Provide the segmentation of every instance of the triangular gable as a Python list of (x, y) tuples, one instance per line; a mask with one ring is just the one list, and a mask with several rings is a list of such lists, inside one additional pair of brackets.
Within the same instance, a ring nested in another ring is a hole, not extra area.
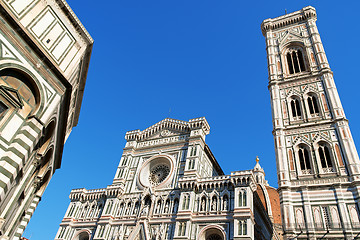
[(145, 221), (141, 221), (140, 223), (139, 221), (133, 230), (130, 234), (128, 238), (128, 240), (150, 240), (148, 225)]
[(173, 135), (177, 135), (186, 134), (190, 133), (189, 123), (185, 121), (178, 120), (167, 118), (149, 127), (142, 131), (137, 130), (129, 132), (127, 132), (125, 137), (128, 141), (134, 138), (141, 140), (146, 140), (164, 137), (167, 137)]
[(290, 31), (286, 31), (285, 35), (284, 33), (281, 40), (280, 38), (279, 44), (280, 46), (284, 45), (289, 42), (302, 42), (303, 44), (304, 40), (304, 36), (303, 38), (299, 33), (291, 31), (290, 33)]
[(3, 96), (13, 104), (14, 106), (19, 107), (21, 108), (23, 105), (23, 103), (17, 90), (14, 89), (3, 85), (0, 85), (0, 90)]
[(0, 54), (1, 52), (0, 58), (8, 59), (12, 59), (19, 60), (11, 50), (6, 46), (5, 45), (1, 40), (0, 43), (0, 50), (1, 48)]
[(50, 99), (54, 94), (47, 86), (43, 85), (44, 90), (45, 88), (46, 101), (49, 101)]

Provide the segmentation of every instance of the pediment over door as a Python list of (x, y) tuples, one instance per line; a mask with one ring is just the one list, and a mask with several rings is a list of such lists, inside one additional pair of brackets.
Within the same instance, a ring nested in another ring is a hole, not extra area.
[(137, 224), (133, 230), (130, 234), (128, 238), (128, 240), (150, 240), (150, 237), (148, 225), (145, 221), (142, 221), (138, 223)]

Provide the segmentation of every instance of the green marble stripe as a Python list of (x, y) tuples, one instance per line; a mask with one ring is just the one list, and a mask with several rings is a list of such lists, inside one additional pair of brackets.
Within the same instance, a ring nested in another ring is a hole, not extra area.
[[(20, 224), (18, 228), (22, 229), (23, 230), (24, 230), (26, 226), (21, 225)], [(24, 220), (22, 219), (20, 219), (20, 222)]]
[(11, 172), (10, 172), (2, 166), (0, 166), (0, 172), (5, 175), (5, 176), (9, 178), (10, 181), (12, 181), (12, 177), (13, 177)]
[[(8, 216), (10, 217), (6, 219), (8, 219), (12, 217), (14, 217), (15, 223), (13, 228), (11, 229), (10, 234), (14, 233), (14, 235), (18, 234), (17, 231), (18, 229), (22, 229), (23, 230), (21, 234), (20, 235), (23, 233), (26, 226), (20, 225), (20, 224), (24, 217), (23, 217), (21, 213), (17, 216)], [(26, 211), (28, 205), (29, 206), (33, 200), (33, 194), (32, 192), (32, 196), (28, 198), (26, 203), (23, 206), (25, 207), (21, 209), (24, 211)], [(18, 210), (19, 209), (15, 210), (18, 211)], [(21, 193), (20, 191), (19, 193)]]
[[(31, 209), (35, 210), (38, 203), (35, 203), (37, 205), (35, 207), (29, 206), (29, 209)], [(35, 202), (31, 202), (33, 203)]]
[(28, 125), (29, 126), (38, 134), (41, 132), (41, 129), (36, 126), (33, 122), (29, 122)]
[[(18, 199), (23, 191), (24, 191), (27, 185), (25, 184), (21, 185), (16, 186), (18, 187), (13, 194), (16, 192), (16, 195), (14, 195), (15, 199)], [(17, 202), (15, 201), (13, 201), (10, 206), (9, 211), (5, 213), (5, 218), (8, 218), (9, 213), (13, 212), (10, 210), (13, 209), (17, 204)], [(27, 176), (24, 182), (28, 183), (32, 181), (33, 173), (33, 171), (32, 171), (28, 174), (27, 172)], [(30, 202), (29, 207), (31, 204)], [(7, 192), (7, 190), (4, 191)]]
[(0, 144), (0, 148), (5, 151), (8, 149), (4, 146)]
[(7, 184), (0, 180), (0, 189), (1, 187), (4, 191), (4, 193), (6, 193), (8, 188), (7, 185)]
[(19, 237), (20, 238), (22, 234), (20, 233), (16, 233), (15, 232), (14, 237)]
[[(16, 168), (16, 171), (20, 170), (19, 169), (19, 164), (9, 157), (7, 156), (4, 157), (0, 160), (3, 160), (10, 164), (11, 165), (15, 168)], [(11, 175), (11, 176), (13, 175), (9, 172)]]
[(23, 154), (18, 150), (14, 147), (10, 147), (9, 150), (10, 151), (20, 158), (21, 159), (23, 160), (25, 157), (25, 155)]
[(25, 218), (27, 216), (29, 219), (30, 221), (30, 217), (31, 218), (33, 213), (29, 211), (32, 209), (35, 210), (35, 208), (29, 207), (26, 212)]
[(34, 136), (25, 129), (23, 130), (21, 130), (19, 134), (23, 134), (32, 141), (34, 142), (36, 139)]
[(14, 139), (14, 141), (12, 142), (17, 143), (21, 146), (29, 153), (30, 149), (30, 146), (26, 143), (20, 138), (16, 138), (18, 139)]

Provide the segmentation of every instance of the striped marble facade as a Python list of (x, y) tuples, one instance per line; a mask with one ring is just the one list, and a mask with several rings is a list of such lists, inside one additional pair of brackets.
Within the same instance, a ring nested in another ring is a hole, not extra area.
[(63, 145), (72, 129), (77, 124), (81, 102), (93, 41), (65, 1), (17, 0), (5, 0), (0, 2), (0, 136), (0, 239), (20, 239), (22, 234), (42, 196), (45, 189), (56, 169), (60, 168)]
[[(209, 134), (210, 128), (205, 118), (199, 118), (183, 121), (167, 118), (142, 131), (138, 130), (127, 132), (125, 137), (127, 141), (112, 184), (105, 188), (88, 190), (83, 188), (72, 190), (70, 194), (70, 203), (56, 236), (57, 240), (83, 240), (96, 239), (101, 240), (122, 239), (196, 239), (203, 240), (212, 239), (216, 240), (237, 239), (280, 239), (278, 233), (275, 229), (273, 213), (271, 206), (265, 174), (259, 164), (252, 170), (233, 172), (229, 175), (225, 175), (205, 141), (205, 136)], [(280, 201), (275, 189), (276, 194), (274, 198)]]
[(263, 20), (262, 31), (266, 39), (269, 77), (269, 88), (271, 96), (273, 117), (273, 131), (274, 135), (280, 197), (283, 221), (284, 238), (289, 239), (354, 239), (359, 237), (360, 227), (359, 221), (360, 173), (360, 160), (351, 133), (336, 87), (335, 83), (316, 24), (317, 18), (316, 10), (309, 6), (298, 11), (275, 18)]

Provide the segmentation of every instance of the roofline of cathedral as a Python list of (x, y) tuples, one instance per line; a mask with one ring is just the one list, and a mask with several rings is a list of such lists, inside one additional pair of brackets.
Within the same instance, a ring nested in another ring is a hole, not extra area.
[(179, 120), (170, 118), (166, 118), (142, 131), (139, 130), (139, 129), (126, 132), (125, 137), (126, 141), (141, 141), (150, 136), (163, 129), (167, 129), (171, 130), (180, 131), (186, 133), (190, 133), (194, 129), (203, 129), (206, 135), (210, 133), (210, 127), (205, 117), (198, 117), (200, 118), (195, 118), (188, 121)]
[(207, 144), (205, 144), (204, 150), (205, 148), (205, 153), (206, 153), (213, 164), (215, 168), (219, 175), (224, 175), (224, 173), (222, 169), (212, 152)]

